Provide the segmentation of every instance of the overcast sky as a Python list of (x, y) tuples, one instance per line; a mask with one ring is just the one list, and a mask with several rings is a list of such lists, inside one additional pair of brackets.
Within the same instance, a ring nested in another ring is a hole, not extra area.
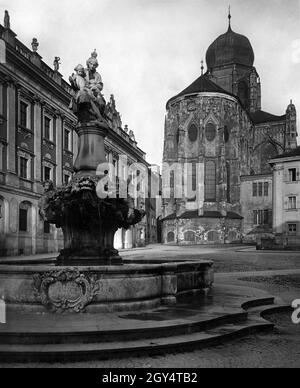
[[(255, 65), (261, 77), (262, 87), (262, 108), (275, 114), (284, 114), (290, 99), (295, 102), (300, 118), (300, 25), (299, 0), (80, 0), (0, 0), (0, 11), (3, 15), (5, 8), (9, 10), (11, 18), (11, 27), (21, 41), (29, 47), (33, 37), (38, 38), (40, 56), (52, 67), (54, 56), (60, 56), (62, 63), (60, 70), (66, 80), (78, 63), (84, 64), (95, 47), (99, 53), (100, 71), (104, 82), (104, 94), (107, 100), (113, 92), (124, 124), (134, 131), (139, 145), (147, 154), (147, 160), (154, 164), (160, 164), (162, 159), (165, 107), (167, 100), (181, 91), (200, 75), (201, 59), (205, 59), (206, 50), (212, 41), (227, 30), (228, 22), (227, 18), (229, 1), (232, 7), (232, 30), (247, 36), (252, 44), (255, 54)], [(300, 127), (298, 119), (298, 132)]]

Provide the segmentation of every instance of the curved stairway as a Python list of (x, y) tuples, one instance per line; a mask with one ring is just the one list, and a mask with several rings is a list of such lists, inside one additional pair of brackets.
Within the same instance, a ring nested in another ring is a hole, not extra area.
[[(42, 315), (20, 315), (8, 314), (8, 325), (0, 325), (0, 362), (30, 362), (77, 361), (93, 359), (105, 359), (134, 356), (143, 354), (152, 355), (170, 352), (191, 350), (218, 344), (230, 340), (261, 331), (273, 330), (274, 325), (262, 318), (263, 314), (269, 310), (275, 311), (287, 307), (275, 304), (274, 298), (267, 296), (257, 290), (260, 295), (254, 298), (249, 297), (248, 288), (219, 286), (210, 295), (191, 298), (182, 298), (175, 307), (161, 307), (154, 310), (122, 313), (63, 315), (46, 314)], [(245, 291), (241, 296), (241, 289)]]

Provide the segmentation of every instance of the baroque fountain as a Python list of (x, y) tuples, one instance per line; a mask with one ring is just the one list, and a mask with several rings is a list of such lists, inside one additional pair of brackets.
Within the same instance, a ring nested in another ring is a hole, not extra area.
[(212, 261), (148, 263), (143, 265), (132, 260), (123, 261), (113, 246), (114, 236), (118, 228), (127, 228), (141, 221), (145, 212), (134, 208), (134, 202), (131, 197), (121, 198), (116, 188), (116, 195), (111, 198), (106, 192), (107, 188), (103, 183), (107, 176), (104, 140), (110, 130), (106, 117), (106, 103), (102, 94), (103, 84), (100, 74), (96, 70), (98, 66), (97, 55), (95, 51), (88, 61), (86, 70), (82, 65), (78, 65), (70, 78), (70, 82), (74, 93), (70, 107), (78, 119), (76, 130), (79, 140), (78, 155), (74, 165), (74, 177), (67, 186), (56, 188), (50, 182), (45, 185), (45, 193), (40, 203), (40, 216), (63, 230), (65, 246), (53, 264), (39, 261), (34, 264), (0, 265), (0, 282), (8, 309), (23, 313), (62, 313), (67, 314), (83, 312), (91, 313), (147, 309), (162, 305), (175, 305), (179, 295), (202, 291), (210, 288), (213, 282)]
[(105, 358), (162, 352), (218, 343), (224, 339), (260, 330), (270, 329), (274, 326), (260, 317), (254, 317), (245, 311), (250, 307), (265, 306), (255, 314), (262, 313), (275, 301), (260, 291), (227, 284), (211, 287), (213, 283), (213, 262), (209, 260), (146, 260), (122, 259), (113, 245), (115, 232), (120, 228), (127, 228), (141, 221), (145, 213), (134, 207), (134, 201), (131, 195), (121, 196), (118, 187), (112, 188), (109, 182), (109, 167), (105, 161), (104, 140), (111, 129), (106, 118), (107, 106), (101, 92), (103, 88), (101, 76), (96, 71), (98, 63), (95, 51), (87, 62), (87, 70), (81, 64), (76, 67), (70, 81), (74, 93), (70, 107), (79, 120), (76, 129), (79, 140), (78, 155), (74, 165), (74, 177), (67, 186), (56, 188), (49, 181), (45, 186), (45, 192), (40, 202), (40, 217), (62, 229), (64, 236), (64, 248), (57, 258), (49, 261), (35, 259), (34, 263), (23, 261), (0, 263), (0, 313), (6, 307), (6, 322), (0, 321), (0, 360), (5, 362), (16, 361), (26, 362), (31, 361), (86, 360), (90, 358)]

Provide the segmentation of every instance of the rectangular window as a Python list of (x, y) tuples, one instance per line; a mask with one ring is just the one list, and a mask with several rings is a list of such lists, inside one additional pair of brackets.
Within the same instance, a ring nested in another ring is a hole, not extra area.
[(259, 197), (262, 197), (263, 195), (263, 184), (261, 181), (258, 185), (258, 193)]
[(257, 189), (257, 183), (253, 183), (253, 197), (257, 197), (258, 190)]
[(68, 185), (70, 180), (70, 176), (65, 174), (64, 177), (64, 181), (65, 185)]
[(64, 147), (66, 150), (70, 150), (70, 131), (66, 129), (65, 128), (64, 135)]
[(44, 181), (50, 181), (51, 179), (51, 168), (47, 167), (45, 167), (44, 170)]
[(289, 169), (289, 181), (292, 182), (296, 182), (297, 180), (297, 172), (296, 168), (291, 168), (293, 169)]
[(26, 209), (20, 209), (19, 212), (19, 231), (26, 232), (27, 232), (27, 220), (28, 210)]
[(269, 194), (269, 184), (270, 183), (266, 182), (264, 184), (264, 196), (266, 196), (266, 198)]
[(50, 234), (50, 223), (46, 221), (44, 223), (44, 234)]
[(22, 101), (20, 103), (20, 125), (25, 128), (27, 128), (27, 113), (28, 105)]
[(258, 224), (261, 225), (263, 224), (263, 212), (264, 211), (260, 210), (258, 212)]
[(290, 198), (289, 196), (288, 203), (288, 209), (291, 210), (297, 209), (297, 200), (296, 196), (291, 196)]
[(259, 211), (255, 210), (253, 212), (253, 223), (254, 225), (258, 225), (258, 212)]
[(51, 119), (47, 117), (45, 117), (44, 122), (44, 135), (45, 139), (52, 141), (51, 126)]
[(263, 223), (264, 225), (268, 225), (269, 223), (269, 212), (268, 210), (264, 210)]
[(288, 224), (288, 231), (289, 235), (295, 235), (293, 236), (297, 235), (297, 224)]
[(28, 179), (28, 160), (26, 158), (22, 157), (20, 157), (20, 177), (24, 179)]

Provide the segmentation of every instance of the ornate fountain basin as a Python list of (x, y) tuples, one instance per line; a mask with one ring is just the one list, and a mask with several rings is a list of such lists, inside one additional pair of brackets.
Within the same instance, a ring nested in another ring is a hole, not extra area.
[(195, 261), (190, 262), (163, 263), (159, 264), (128, 264), (121, 266), (65, 267), (57, 267), (50, 265), (0, 265), (0, 291), (9, 309), (16, 309), (22, 312), (31, 312), (42, 313), (50, 310), (57, 313), (102, 312), (123, 311), (145, 309), (155, 307), (161, 304), (175, 304), (179, 295), (205, 291), (213, 285), (213, 261)]

